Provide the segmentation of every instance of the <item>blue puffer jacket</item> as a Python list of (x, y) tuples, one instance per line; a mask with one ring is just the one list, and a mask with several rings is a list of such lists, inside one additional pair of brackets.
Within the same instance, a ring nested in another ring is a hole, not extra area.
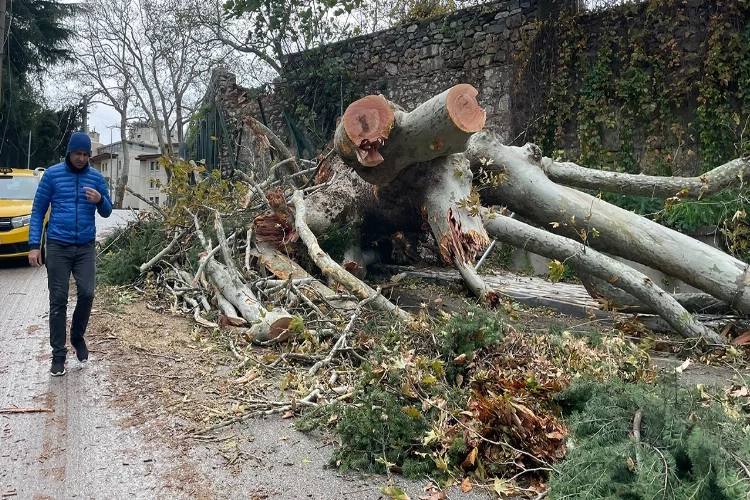
[[(34, 199), (29, 234), (29, 245), (32, 250), (40, 248), (44, 218), (48, 208), (52, 207), (47, 229), (47, 240), (63, 244), (83, 245), (92, 241), (96, 238), (95, 214), (97, 210), (102, 217), (109, 217), (112, 211), (112, 206), (105, 180), (102, 174), (88, 165), (79, 171), (64, 161), (47, 169), (41, 179)], [(84, 187), (89, 187), (98, 191), (102, 197), (99, 203), (95, 205), (86, 198)]]

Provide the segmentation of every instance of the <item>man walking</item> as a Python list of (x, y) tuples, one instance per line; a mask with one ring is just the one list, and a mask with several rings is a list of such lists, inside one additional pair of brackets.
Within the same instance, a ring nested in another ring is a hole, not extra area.
[[(85, 363), (88, 359), (88, 352), (84, 338), (94, 299), (96, 264), (95, 238), (96, 234), (95, 219), (96, 210), (103, 217), (110, 217), (112, 207), (104, 176), (88, 164), (91, 153), (91, 140), (85, 132), (75, 132), (70, 138), (64, 161), (47, 169), (40, 181), (33, 204), (29, 236), (30, 251), (29, 261), (32, 266), (40, 266), (45, 262), (47, 269), (50, 307), (49, 326), (53, 359), (51, 369), (51, 376), (61, 376), (65, 374), (66, 346), (66, 324), (70, 274), (74, 277), (77, 289), (77, 301), (72, 319), (70, 341), (80, 362)], [(46, 260), (41, 253), (44, 218), (51, 205), (51, 212), (46, 231)]]

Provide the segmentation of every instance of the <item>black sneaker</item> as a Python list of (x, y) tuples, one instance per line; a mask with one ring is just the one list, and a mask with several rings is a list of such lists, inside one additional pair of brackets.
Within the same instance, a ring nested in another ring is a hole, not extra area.
[(53, 357), (51, 368), (50, 372), (52, 376), (62, 376), (66, 374), (65, 365), (65, 357)]
[(76, 341), (71, 340), (71, 344), (72, 344), (76, 353), (77, 358), (79, 362), (84, 363), (88, 361), (89, 353), (84, 339), (82, 338), (75, 340)]

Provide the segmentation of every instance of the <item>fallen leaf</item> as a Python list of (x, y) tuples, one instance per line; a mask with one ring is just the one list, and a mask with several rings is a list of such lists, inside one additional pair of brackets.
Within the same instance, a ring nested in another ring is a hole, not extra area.
[(462, 480), (460, 488), (461, 488), (462, 492), (467, 493), (471, 491), (472, 490), (472, 486), (468, 477), (467, 477)]
[(627, 466), (629, 471), (633, 471), (635, 467), (634, 461), (633, 461), (631, 457), (627, 456), (629, 457), (626, 457)]
[(733, 340), (732, 344), (736, 346), (739, 345), (746, 345), (750, 344), (750, 331), (746, 331), (741, 335)]
[(742, 386), (742, 387), (735, 389), (732, 390), (727, 394), (731, 397), (737, 398), (740, 397), (745, 397), (749, 395), (749, 393), (748, 386)]
[(504, 497), (518, 493), (517, 488), (510, 482), (496, 477), (494, 480), (494, 484), (493, 489), (500, 497)]
[(380, 488), (380, 492), (390, 498), (394, 500), (410, 500), (410, 498), (404, 491), (399, 488), (395, 486), (385, 486)]
[(552, 431), (554, 432), (549, 432), (545, 435), (550, 439), (560, 440), (564, 438), (564, 434), (562, 432), (558, 431)]
[(475, 446), (461, 464), (462, 469), (467, 469), (474, 466), (478, 455), (478, 450)]
[(282, 416), (283, 419), (293, 418), (294, 416), (294, 412), (290, 411), (286, 411)]
[(427, 494), (419, 497), (419, 500), (447, 500), (447, 495), (446, 491), (441, 489), (431, 482), (430, 482), (424, 487), (423, 491)]

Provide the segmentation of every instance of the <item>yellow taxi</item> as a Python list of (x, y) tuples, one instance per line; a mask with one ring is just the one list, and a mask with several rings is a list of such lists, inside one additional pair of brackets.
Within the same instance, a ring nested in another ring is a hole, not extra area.
[[(29, 229), (33, 202), (39, 182), (45, 170), (40, 168), (34, 170), (0, 167), (0, 259), (23, 257), (29, 255)], [(41, 248), (43, 259), (46, 254), (46, 226), (49, 216), (49, 211), (45, 217)]]

